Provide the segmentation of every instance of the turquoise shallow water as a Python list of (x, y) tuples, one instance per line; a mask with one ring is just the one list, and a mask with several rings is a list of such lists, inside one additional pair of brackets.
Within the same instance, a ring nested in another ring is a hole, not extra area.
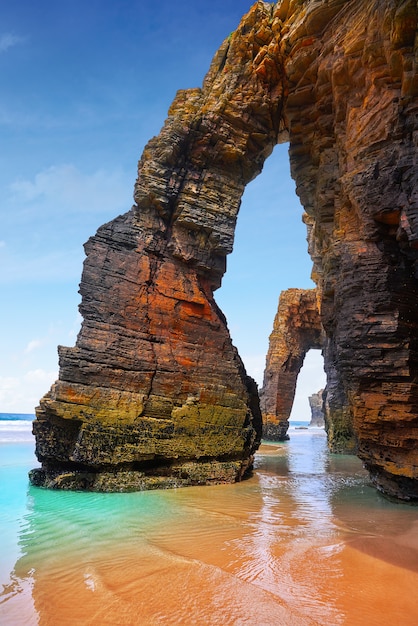
[(18, 423), (15, 437), (5, 433), (4, 424), (0, 426), (0, 493), (0, 534), (2, 543), (0, 573), (0, 622), (1, 626), (144, 625), (165, 624), (258, 626), (303, 624), (371, 626), (394, 625), (410, 626), (418, 624), (418, 509), (388, 502), (372, 488), (357, 458), (328, 454), (324, 433), (319, 429), (291, 430), (291, 442), (265, 446), (257, 457), (255, 476), (241, 484), (128, 494), (102, 494), (47, 491), (28, 486), (27, 473), (37, 462), (33, 454), (34, 445), (28, 421), (26, 430)]

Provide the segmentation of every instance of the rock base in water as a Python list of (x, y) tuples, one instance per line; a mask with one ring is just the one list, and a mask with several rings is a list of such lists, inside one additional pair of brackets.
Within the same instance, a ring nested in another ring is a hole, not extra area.
[(270, 441), (285, 441), (289, 440), (289, 436), (287, 433), (289, 426), (289, 422), (287, 421), (275, 423), (268, 422), (263, 425), (263, 439)]
[(126, 492), (176, 488), (189, 486), (234, 483), (250, 475), (252, 471), (252, 458), (242, 461), (206, 461), (199, 462), (193, 461), (158, 467), (158, 469), (151, 468), (143, 471), (136, 469), (121, 469), (113, 468), (106, 471), (95, 472), (80, 469), (57, 472), (57, 470), (45, 468), (37, 468), (31, 471), (29, 475), (30, 480), (33, 485), (52, 489), (102, 492)]

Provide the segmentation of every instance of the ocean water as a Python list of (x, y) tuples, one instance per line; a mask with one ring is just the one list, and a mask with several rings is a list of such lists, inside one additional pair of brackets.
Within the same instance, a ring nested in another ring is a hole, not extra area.
[(316, 427), (302, 430), (290, 427), (290, 442), (264, 445), (257, 456), (254, 476), (239, 484), (126, 494), (102, 494), (49, 491), (29, 486), (26, 472), (37, 464), (31, 432), (31, 416), (0, 416), (0, 626), (152, 626), (157, 625), (212, 626), (305, 626), (416, 626), (418, 622), (418, 508), (387, 501), (372, 488), (358, 458), (328, 454), (324, 432)]

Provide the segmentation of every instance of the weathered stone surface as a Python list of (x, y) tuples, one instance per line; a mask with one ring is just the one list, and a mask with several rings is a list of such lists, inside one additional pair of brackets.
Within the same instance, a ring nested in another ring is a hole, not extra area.
[[(227, 254), (232, 250), (234, 228), (243, 187), (259, 173), (275, 142), (289, 139), (291, 170), (306, 213), (322, 325), (326, 335), (324, 358), (327, 380), (326, 414), (339, 433), (354, 433), (359, 452), (377, 486), (389, 494), (406, 499), (418, 499), (418, 347), (417, 343), (418, 289), (417, 145), (418, 77), (416, 66), (417, 6), (415, 0), (283, 0), (275, 5), (257, 2), (216, 55), (202, 88), (179, 92), (160, 135), (149, 142), (140, 161), (133, 210), (101, 228), (88, 243), (81, 287), (83, 324), (75, 348), (60, 348), (60, 378), (41, 402), (34, 428), (42, 469), (32, 480), (60, 487), (60, 476), (94, 474), (98, 478), (136, 472), (127, 482), (142, 486), (142, 475), (178, 477), (178, 465), (194, 463), (191, 482), (207, 482), (216, 473), (202, 464), (239, 462), (236, 478), (249, 466), (261, 432), (255, 389), (232, 345), (223, 315), (214, 302), (213, 291), (220, 284)], [(109, 489), (119, 484), (109, 477)]]
[(323, 397), (324, 390), (322, 389), (316, 393), (311, 395), (308, 399), (311, 412), (311, 418), (309, 426), (316, 427), (323, 427), (324, 425)]
[(320, 317), (316, 290), (289, 289), (281, 293), (278, 308), (269, 342), (269, 348), (266, 360), (263, 388), (260, 392), (260, 401), (263, 418), (263, 438), (271, 440), (282, 441), (288, 439), (289, 418), (295, 394), (297, 378), (307, 352), (311, 349), (322, 349), (324, 338)]
[[(249, 379), (230, 339), (222, 316), (213, 300), (208, 282), (180, 261), (169, 256), (152, 257), (139, 248), (140, 232), (132, 211), (100, 229), (86, 246), (87, 255), (81, 284), (83, 324), (75, 348), (60, 348), (60, 379), (42, 400), (34, 427), (37, 454), (43, 465), (43, 484), (54, 487), (120, 490), (160, 486), (203, 483), (238, 479), (249, 467), (260, 433), (261, 419), (257, 405), (255, 384)], [(223, 463), (213, 464), (208, 472), (208, 459), (221, 459)]]
[(289, 83), (289, 97), (285, 108), (289, 127), (291, 168), (304, 209), (311, 216), (313, 231), (311, 249), (321, 305), (321, 316), (327, 339), (324, 349), (324, 361), (327, 374), (327, 402), (333, 428), (339, 433), (354, 431), (360, 456), (368, 467), (377, 486), (393, 496), (408, 498), (418, 498), (418, 465), (417, 322), (418, 318), (417, 263), (418, 212), (417, 208), (417, 149), (418, 77), (416, 69), (417, 5), (415, 1), (373, 0), (369, 2), (326, 2), (333, 15), (325, 20), (324, 2), (302, 4), (312, 7), (313, 29), (304, 17), (299, 23), (299, 46), (293, 37), (285, 67)]

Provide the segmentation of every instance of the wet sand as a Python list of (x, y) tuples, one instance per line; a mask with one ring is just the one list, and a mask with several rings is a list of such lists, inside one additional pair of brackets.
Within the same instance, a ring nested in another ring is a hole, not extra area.
[(0, 600), (0, 623), (5, 626), (141, 625), (256, 626), (284, 625), (415, 626), (418, 622), (418, 508), (390, 503), (369, 486), (367, 476), (356, 458), (328, 455), (323, 432), (310, 430), (294, 433), (290, 443), (262, 446), (257, 456), (255, 476), (241, 484), (130, 494), (94, 494), (50, 492), (29, 487), (27, 509), (19, 529), (20, 555)]

